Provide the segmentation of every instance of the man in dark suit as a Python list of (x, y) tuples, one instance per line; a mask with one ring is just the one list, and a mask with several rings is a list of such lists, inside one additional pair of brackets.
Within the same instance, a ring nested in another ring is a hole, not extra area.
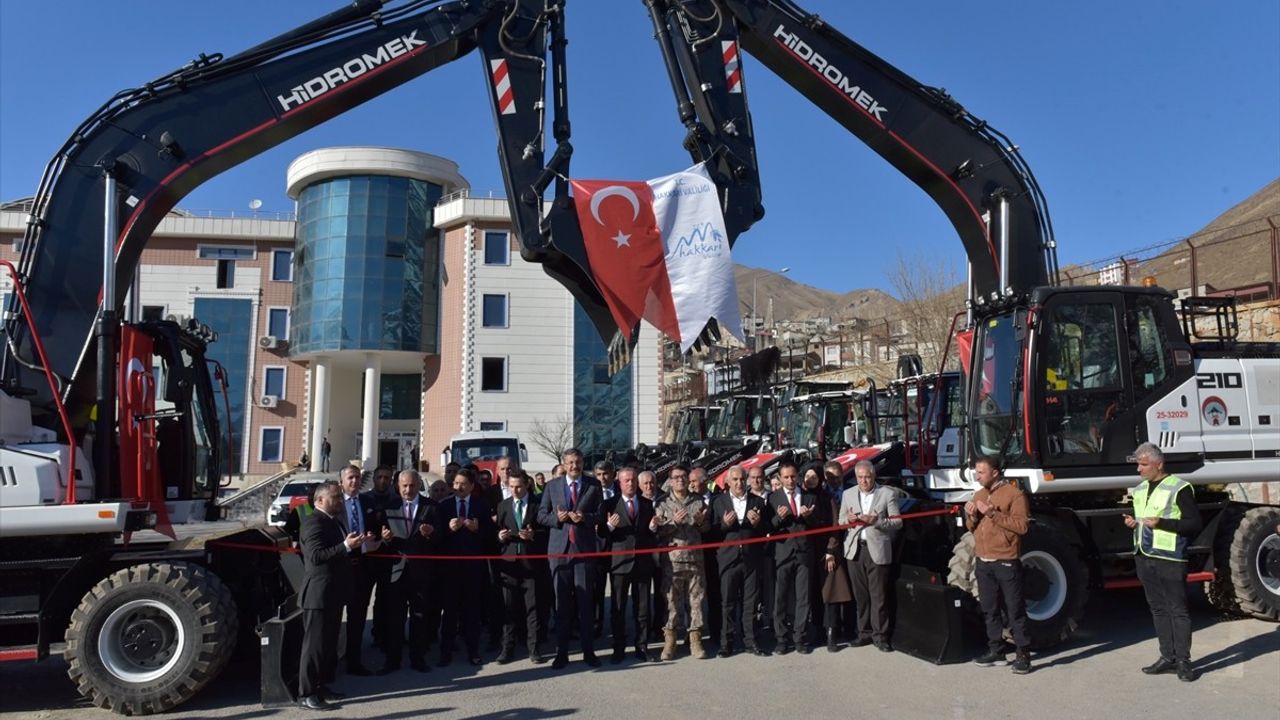
[[(483, 560), (448, 560), (442, 562), (445, 588), (445, 607), (441, 637), (440, 665), (449, 665), (455, 637), (461, 630), (471, 666), (480, 666), (482, 662), (479, 651), (480, 615), (488, 574), (487, 563)], [(472, 467), (460, 469), (454, 480), (454, 497), (445, 500), (438, 508), (436, 532), (439, 536), (441, 554), (461, 557), (484, 555), (488, 546), (488, 538), (492, 533), (491, 513), (482, 496), (476, 497), (477, 472)]]
[[(613, 653), (610, 661), (615, 665), (624, 659), (626, 644), (626, 611), (628, 595), (632, 598), (636, 622), (635, 657), (643, 662), (649, 659), (646, 648), (649, 634), (651, 585), (656, 565), (653, 553), (615, 555), (609, 559)], [(616, 484), (619, 493), (604, 501), (600, 514), (603, 519), (599, 527), (599, 533), (605, 544), (605, 550), (614, 552), (657, 547), (655, 531), (657, 525), (652, 502), (638, 493), (637, 470), (627, 465), (618, 471)]]
[[(346, 609), (347, 627), (345, 656), (348, 674), (362, 676), (372, 674), (361, 662), (361, 653), (370, 601), (376, 578), (377, 568), (372, 558), (365, 556), (370, 550), (362, 546), (351, 554), (352, 573), (351, 590)], [(346, 532), (351, 532), (363, 536), (370, 534), (376, 538), (381, 535), (382, 517), (376, 504), (359, 491), (363, 481), (362, 471), (356, 465), (346, 465), (340, 472), (343, 508), (336, 518)]]
[[(603, 557), (597, 558), (596, 583), (593, 593), (593, 631), (596, 637), (602, 636), (605, 613), (605, 597), (606, 585), (610, 578), (611, 558)], [(618, 494), (618, 490), (615, 479), (615, 468), (612, 462), (608, 460), (601, 460), (595, 463), (593, 476), (600, 486), (602, 502), (607, 501)]]
[[(711, 638), (720, 629), (722, 621), (722, 602), (720, 590), (717, 550), (709, 549), (703, 551), (704, 559), (706, 594), (706, 607), (705, 615), (707, 622), (708, 637)], [(699, 465), (691, 468), (689, 474), (689, 492), (703, 500), (708, 516), (712, 515), (712, 503), (715, 497), (715, 487), (709, 482), (706, 468)]]
[(538, 648), (538, 638), (540, 633), (536, 582), (537, 571), (542, 562), (519, 558), (525, 555), (542, 553), (547, 531), (536, 522), (538, 501), (530, 492), (530, 481), (527, 474), (520, 468), (509, 468), (505, 474), (509, 497), (501, 501), (497, 510), (497, 540), (503, 556), (510, 559), (494, 562), (504, 599), (505, 618), (501, 652), (497, 659), (498, 664), (507, 664), (512, 660), (519, 627), (524, 626), (526, 643), (531, 661), (538, 665), (546, 661)]
[[(379, 526), (385, 528), (384, 520), (389, 513), (400, 509), (401, 499), (394, 470), (387, 465), (379, 465), (374, 469), (371, 489), (360, 494), (360, 501), (364, 507), (372, 508), (378, 520)], [(373, 605), (373, 635), (376, 646), (385, 651), (381, 631), (387, 624), (387, 607), (391, 591), (388, 585), (392, 564), (389, 558), (374, 557), (368, 559), (373, 577), (374, 594)]]
[(817, 497), (814, 493), (803, 490), (799, 485), (799, 472), (797, 466), (788, 460), (780, 465), (779, 474), (781, 488), (771, 494), (769, 501), (772, 513), (771, 523), (774, 534), (780, 536), (774, 543), (775, 591), (775, 612), (774, 627), (778, 642), (778, 653), (786, 654), (797, 648), (803, 655), (812, 651), (805, 638), (810, 614), (810, 577), (814, 563), (813, 544), (807, 536), (785, 537), (787, 533), (799, 532), (815, 526)]
[(343, 512), (342, 490), (337, 482), (330, 481), (321, 484), (315, 495), (316, 510), (304, 521), (301, 533), (301, 545), (305, 574), (298, 596), (298, 604), (303, 613), (304, 632), (299, 669), (299, 705), (310, 709), (325, 710), (333, 707), (328, 701), (342, 696), (327, 687), (334, 677), (337, 660), (337, 645), (343, 609), (349, 597), (352, 580), (351, 557), (364, 545), (377, 546), (377, 540), (353, 533), (345, 533), (335, 518)]
[[(385, 665), (378, 671), (380, 676), (400, 669), (404, 644), (406, 615), (409, 623), (409, 652), (411, 667), (420, 672), (430, 671), (425, 657), (428, 646), (428, 589), (433, 583), (431, 560), (401, 558), (388, 560), (387, 586), (383, 626), (380, 631), (386, 658)], [(421, 491), (422, 481), (417, 471), (405, 470), (400, 473), (397, 484), (401, 502), (398, 507), (388, 512), (382, 536), (388, 554), (407, 555), (433, 555), (436, 518), (436, 507)]]
[[(756, 543), (745, 545), (727, 545), (716, 550), (719, 575), (720, 597), (722, 601), (719, 658), (732, 656), (735, 627), (740, 621), (742, 629), (741, 637), (748, 652), (761, 656), (766, 655), (757, 642), (754, 624), (760, 574), (765, 555), (765, 543)], [(734, 465), (725, 473), (728, 491), (715, 495), (710, 512), (713, 530), (713, 540), (733, 543), (765, 536), (769, 530), (767, 501), (747, 491), (745, 472), (741, 466)]]
[(598, 551), (599, 544), (596, 532), (602, 499), (600, 487), (592, 477), (582, 475), (583, 453), (574, 447), (562, 455), (564, 474), (549, 480), (539, 506), (538, 517), (539, 523), (549, 529), (548, 553), (569, 555), (550, 559), (556, 599), (557, 654), (552, 667), (558, 670), (567, 666), (572, 616), (576, 601), (579, 635), (586, 663), (593, 668), (601, 664), (595, 655), (592, 628), (592, 594), (597, 563), (591, 558), (579, 558), (572, 555)]

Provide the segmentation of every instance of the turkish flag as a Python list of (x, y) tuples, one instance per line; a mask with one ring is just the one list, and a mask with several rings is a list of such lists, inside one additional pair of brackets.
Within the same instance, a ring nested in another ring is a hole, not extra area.
[(673, 339), (680, 341), (680, 332), (664, 257), (665, 251), (654, 211), (654, 195), (649, 183), (634, 181), (574, 180), (572, 186), (590, 269), (617, 325), (629, 342), (639, 320), (643, 318)]

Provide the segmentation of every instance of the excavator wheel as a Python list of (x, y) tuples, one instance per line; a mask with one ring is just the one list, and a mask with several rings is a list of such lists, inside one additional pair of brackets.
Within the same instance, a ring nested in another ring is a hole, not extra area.
[[(1079, 542), (1074, 533), (1058, 521), (1034, 516), (1029, 530), (1022, 540), (1023, 592), (1028, 620), (1028, 632), (1033, 648), (1040, 649), (1051, 647), (1072, 636), (1083, 616), (1088, 594), (1088, 572)], [(972, 533), (965, 533), (953, 549), (948, 570), (948, 583), (978, 597), (975, 543)]]
[(103, 579), (85, 595), (71, 617), (64, 656), (69, 665), (68, 674), (81, 693), (95, 706), (126, 715), (145, 715), (167, 711), (187, 701), (220, 672), (231, 656), (237, 634), (238, 619), (232, 594), (218, 578), (202, 567), (185, 563), (156, 562), (124, 568)]
[[(1240, 612), (1265, 620), (1280, 621), (1280, 531), (1280, 507), (1265, 506), (1248, 509), (1241, 517), (1231, 537), (1227, 566), (1235, 600)], [(1224, 571), (1219, 568), (1220, 577)]]

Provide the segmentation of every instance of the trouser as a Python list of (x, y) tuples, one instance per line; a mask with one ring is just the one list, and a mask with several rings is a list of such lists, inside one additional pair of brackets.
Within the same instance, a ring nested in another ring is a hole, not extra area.
[[(722, 648), (730, 648), (734, 637), (741, 637), (747, 648), (756, 648), (755, 622), (755, 609), (758, 598), (758, 581), (760, 561), (739, 560), (720, 568), (719, 584), (721, 603), (721, 615), (720, 642)], [(736, 634), (736, 625), (741, 622), (741, 635)]]
[(761, 566), (761, 570), (758, 575), (760, 610), (762, 625), (772, 629), (775, 610), (775, 583), (776, 571), (773, 559), (772, 543), (767, 543), (766, 548), (766, 557)]
[(461, 632), (468, 657), (478, 657), (479, 651), (480, 619), (484, 595), (487, 590), (487, 573), (484, 561), (449, 561), (445, 576), (449, 579), (446, 592), (441, 635), (441, 656), (448, 656), (454, 646), (454, 638)]
[(303, 611), (303, 637), (299, 670), (299, 696), (306, 697), (316, 695), (319, 690), (333, 681), (337, 659), (337, 646), (342, 617), (342, 607), (320, 609), (307, 609)]
[(626, 646), (626, 609), (628, 597), (630, 597), (635, 621), (635, 647), (639, 649), (647, 646), (650, 621), (650, 601), (651, 573), (611, 573), (610, 585), (612, 646), (615, 652), (622, 652)]
[(491, 561), (489, 569), (490, 582), (485, 589), (484, 598), (484, 615), (487, 629), (491, 643), (497, 643), (504, 634), (506, 615), (506, 606), (500, 570), (497, 566), (498, 562)]
[(373, 576), (373, 606), (372, 633), (376, 646), (385, 650), (385, 641), (384, 630), (389, 626), (388, 615), (392, 593), (391, 580), (392, 561), (385, 558), (370, 558), (370, 569)]
[(1003, 634), (1006, 615), (1015, 646), (1020, 650), (1027, 650), (1030, 644), (1024, 598), (1022, 592), (1022, 563), (1018, 560), (1002, 560), (989, 562), (979, 559), (976, 566), (976, 577), (979, 593), (979, 600), (984, 616), (989, 648), (997, 653), (1004, 647)]
[(660, 569), (653, 574), (649, 589), (652, 600), (652, 608), (651, 617), (656, 621), (652, 623), (653, 633), (657, 633), (659, 626), (665, 627), (667, 615), (667, 604), (664, 592), (664, 582), (665, 572)]
[(505, 618), (502, 641), (504, 649), (510, 650), (514, 649), (520, 628), (523, 627), (527, 646), (531, 652), (537, 648), (540, 628), (538, 617), (537, 583), (532, 569), (517, 568), (510, 572), (499, 572), (499, 579), (504, 600)]
[[(605, 599), (606, 585), (610, 582), (612, 558), (608, 557), (596, 558), (597, 565), (593, 587), (593, 609), (592, 613), (594, 629), (602, 629), (604, 625), (606, 603)], [(617, 592), (611, 588), (610, 592)]]
[(409, 653), (411, 662), (423, 661), (427, 648), (427, 609), (428, 605), (426, 584), (421, 576), (410, 576), (407, 569), (395, 583), (388, 582), (383, 625), (380, 632), (388, 667), (400, 667), (405, 641), (405, 624), (407, 618), (409, 629)]
[(877, 565), (872, 559), (867, 547), (863, 544), (858, 550), (856, 558), (846, 561), (856, 606), (857, 628), (857, 637), (861, 639), (871, 639), (877, 642), (888, 642), (890, 634), (890, 616), (888, 606), (888, 585), (890, 574), (890, 565)]
[(1187, 592), (1186, 588), (1187, 564), (1183, 562), (1150, 558), (1139, 553), (1136, 559), (1137, 574), (1142, 583), (1151, 612), (1158, 640), (1160, 656), (1165, 659), (1186, 662), (1190, 661), (1192, 631), (1187, 605)]
[(592, 630), (592, 591), (597, 564), (594, 559), (584, 558), (558, 559), (552, 569), (556, 603), (556, 625), (557, 655), (568, 654), (575, 604), (580, 642), (584, 654), (594, 654), (594, 638)]
[(346, 646), (345, 659), (348, 667), (356, 667), (361, 665), (361, 653), (367, 616), (375, 578), (374, 571), (367, 558), (362, 558), (353, 563), (350, 599), (346, 606)]
[(774, 629), (780, 647), (789, 644), (804, 645), (810, 610), (810, 568), (804, 557), (793, 556), (775, 565), (775, 606)]
[[(552, 612), (555, 606), (555, 595), (550, 568), (546, 563), (535, 563), (535, 585), (537, 600), (538, 642), (546, 642)], [(546, 548), (535, 551), (544, 552)]]
[(701, 632), (704, 626), (702, 604), (705, 600), (706, 590), (705, 577), (703, 568), (693, 565), (672, 565), (664, 569), (663, 592), (667, 607), (667, 622), (663, 629), (673, 631), (680, 629), (681, 603), (687, 603), (689, 620), (688, 633)]

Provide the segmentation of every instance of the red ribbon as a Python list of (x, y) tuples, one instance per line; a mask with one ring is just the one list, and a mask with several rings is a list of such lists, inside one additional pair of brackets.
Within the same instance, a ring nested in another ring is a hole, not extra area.
[[(815, 528), (736, 541), (726, 541), (688, 545), (675, 545), (614, 551), (601, 551), (545, 554), (499, 555), (421, 555), (390, 553), (367, 553), (365, 557), (396, 559), (458, 561), (501, 561), (588, 558), (600, 558), (714, 549), (788, 540), (792, 538), (831, 533), (866, 525), (861, 520), (853, 523)], [(283, 553), (300, 553), (299, 549), (236, 543), (214, 540), (205, 545), (236, 549)], [(961, 508), (957, 505), (940, 509), (889, 516), (890, 519), (911, 520), (934, 516), (959, 514)]]

